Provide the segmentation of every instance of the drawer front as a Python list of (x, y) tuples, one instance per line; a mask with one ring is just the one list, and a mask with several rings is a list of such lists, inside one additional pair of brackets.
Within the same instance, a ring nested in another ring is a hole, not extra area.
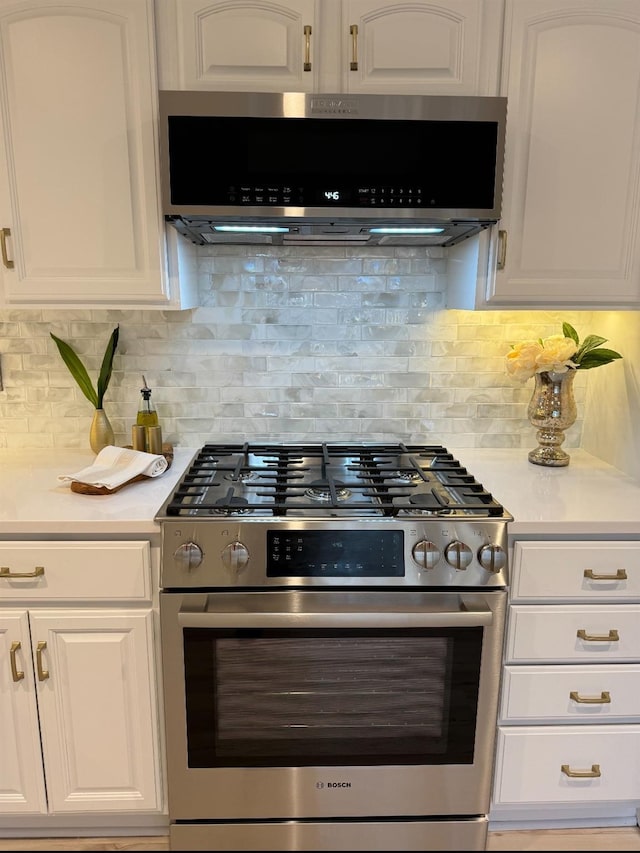
[(640, 665), (607, 664), (603, 666), (596, 665), (568, 666), (505, 666), (503, 673), (501, 708), (501, 723), (587, 724), (619, 722), (640, 723)]
[[(493, 796), (495, 805), (520, 804), (549, 804), (640, 800), (640, 726), (590, 726), (575, 727), (562, 726), (558, 727), (500, 727), (498, 731), (495, 783)], [(574, 776), (566, 774), (587, 774)]]
[(515, 602), (542, 600), (573, 600), (582, 602), (616, 600), (640, 600), (640, 542), (600, 541), (535, 542), (515, 542), (513, 558), (511, 589), (511, 600)]
[(506, 652), (506, 663), (544, 662), (553, 663), (570, 663), (579, 661), (597, 663), (605, 660), (623, 662), (640, 662), (640, 605), (619, 604), (615, 605), (582, 606), (578, 605), (510, 605), (508, 617)]
[(86, 542), (34, 541), (4, 543), (0, 544), (0, 600), (60, 600), (71, 601), (79, 599), (106, 598), (114, 601), (127, 600), (151, 600), (151, 578), (150, 545), (148, 541), (129, 541), (123, 542), (106, 540)]

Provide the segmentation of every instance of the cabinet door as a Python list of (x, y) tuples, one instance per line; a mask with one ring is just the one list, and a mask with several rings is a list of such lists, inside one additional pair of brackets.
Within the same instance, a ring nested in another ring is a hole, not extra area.
[(586, 602), (640, 601), (640, 543), (636, 541), (579, 541), (519, 541), (514, 544), (511, 590), (511, 601), (515, 603), (565, 601)]
[(0, 814), (46, 814), (47, 810), (37, 709), (27, 610), (0, 610), (0, 722)]
[(167, 306), (169, 299), (162, 278), (163, 248), (156, 161), (157, 112), (152, 0), (0, 0), (0, 120), (4, 125), (0, 138), (0, 227), (11, 229), (6, 248), (7, 262), (0, 266), (5, 303), (12, 305), (60, 306), (98, 304)]
[(342, 91), (379, 93), (473, 95), (497, 95), (503, 8), (502, 0), (443, 0), (439, 2), (381, 3), (374, 0), (345, 0), (342, 4)]
[(156, 701), (151, 610), (55, 610), (43, 609), (30, 612), (32, 650), (34, 658), (46, 781), (50, 813), (151, 810), (158, 809), (161, 801), (158, 752), (158, 718)]
[(508, 101), (503, 213), (500, 228), (508, 240), (497, 252), (504, 251), (504, 266), (490, 283), (487, 296), (489, 307), (638, 307), (640, 303), (640, 145), (640, 111), (637, 104), (640, 87), (640, 3), (632, 0), (506, 0), (503, 58), (503, 91)]
[(206, 2), (202, 0), (161, 0), (156, 4), (160, 85), (162, 89), (205, 89), (229, 91), (294, 91), (309, 92), (315, 90), (318, 70), (319, 0), (273, 3), (263, 0)]
[(640, 605), (615, 604), (599, 605), (510, 605), (505, 650), (505, 662), (510, 663), (594, 663), (607, 661), (616, 662), (640, 662)]
[(621, 665), (608, 663), (604, 665), (591, 665), (505, 666), (503, 672), (501, 708), (501, 722), (511, 724), (517, 723), (534, 724), (582, 724), (627, 722), (640, 723), (640, 666), (632, 664)]
[(640, 726), (621, 726), (582, 727), (562, 726), (499, 728), (496, 755), (496, 774), (493, 798), (494, 805), (539, 805), (593, 803), (596, 807), (608, 802), (637, 801), (640, 772)]

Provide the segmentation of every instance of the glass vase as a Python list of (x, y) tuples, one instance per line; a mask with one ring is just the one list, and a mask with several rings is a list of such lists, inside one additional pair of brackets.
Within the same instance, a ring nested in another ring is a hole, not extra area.
[(89, 436), (90, 447), (97, 455), (104, 447), (115, 444), (114, 432), (104, 409), (100, 408), (94, 410)]
[(528, 460), (535, 464), (546, 466), (560, 467), (569, 465), (570, 457), (561, 447), (565, 437), (563, 432), (576, 421), (577, 411), (573, 389), (576, 370), (570, 369), (563, 373), (547, 371), (535, 374), (535, 386), (527, 411), (529, 421), (537, 430), (538, 447), (528, 453)]

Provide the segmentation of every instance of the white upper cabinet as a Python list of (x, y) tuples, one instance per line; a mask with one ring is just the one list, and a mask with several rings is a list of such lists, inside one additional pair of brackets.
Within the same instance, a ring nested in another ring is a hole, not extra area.
[(487, 279), (486, 290), (476, 296), (476, 307), (640, 308), (640, 3), (636, 0), (506, 0), (502, 90), (508, 101), (503, 213), (499, 241), (494, 233), (493, 265), (503, 256), (503, 266)]
[(160, 89), (206, 89), (226, 91), (312, 91), (317, 77), (316, 46), (318, 39), (319, 0), (303, 0), (296, 2), (229, 1), (209, 2), (202, 0), (157, 0), (156, 5)]
[(165, 264), (157, 178), (157, 87), (152, 0), (0, 0), (0, 226), (3, 236), (0, 287), (5, 305), (98, 305), (178, 307), (178, 296), (170, 292)]
[(354, 92), (449, 95), (497, 95), (503, 8), (503, 0), (442, 0), (438, 2), (372, 2), (368, 0), (345, 0), (341, 5), (341, 91)]
[(294, 2), (179, 0), (161, 0), (156, 4), (161, 89), (205, 89), (235, 91), (276, 91), (425, 94), (497, 95), (503, 0), (443, 0), (439, 2), (372, 2), (368, 0), (305, 0)]

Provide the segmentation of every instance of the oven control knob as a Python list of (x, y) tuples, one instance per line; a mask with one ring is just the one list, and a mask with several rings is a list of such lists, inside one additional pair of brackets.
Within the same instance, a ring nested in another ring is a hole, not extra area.
[(445, 547), (445, 558), (449, 564), (458, 570), (465, 570), (469, 565), (474, 557), (470, 547), (464, 543), (459, 541), (454, 541)]
[(412, 555), (414, 560), (420, 568), (427, 569), (433, 569), (440, 559), (441, 554), (436, 544), (428, 540), (421, 540), (413, 546)]
[(196, 544), (192, 542), (188, 542), (180, 545), (174, 553), (174, 558), (179, 567), (185, 570), (189, 571), (198, 567), (203, 562), (203, 553), (200, 547)]
[(507, 560), (505, 551), (501, 546), (488, 544), (481, 547), (478, 552), (478, 559), (483, 568), (492, 573), (499, 573), (506, 565)]
[(239, 571), (245, 567), (249, 561), (249, 552), (246, 546), (241, 541), (236, 541), (227, 545), (223, 550), (221, 555), (224, 565), (228, 568), (234, 571)]

